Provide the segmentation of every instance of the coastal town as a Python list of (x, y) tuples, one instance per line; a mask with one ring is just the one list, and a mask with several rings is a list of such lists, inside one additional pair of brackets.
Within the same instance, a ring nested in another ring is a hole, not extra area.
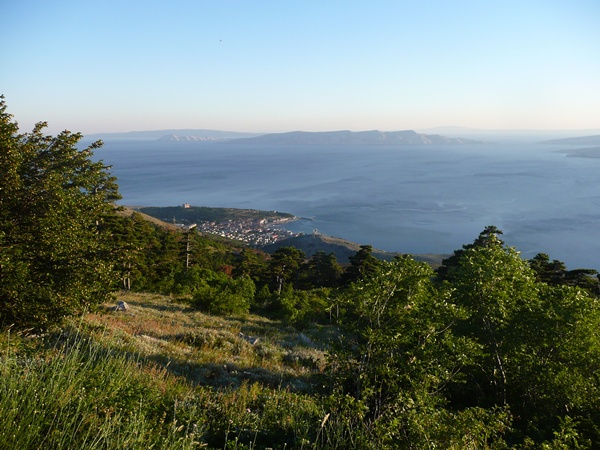
[(198, 231), (221, 236), (230, 239), (241, 241), (251, 246), (259, 247), (274, 243), (287, 238), (300, 235), (282, 228), (282, 224), (295, 219), (261, 219), (229, 220), (221, 222), (213, 221), (205, 221), (197, 224)]
[(198, 232), (220, 236), (229, 239), (240, 241), (254, 247), (260, 247), (292, 237), (297, 236), (302, 233), (295, 233), (285, 229), (284, 225), (289, 222), (303, 219), (292, 214), (276, 211), (264, 211), (253, 209), (224, 208), (193, 206), (188, 203), (184, 203), (178, 206), (166, 207), (144, 207), (134, 208), (138, 211), (164, 221), (169, 222), (181, 228), (188, 230), (194, 229)]

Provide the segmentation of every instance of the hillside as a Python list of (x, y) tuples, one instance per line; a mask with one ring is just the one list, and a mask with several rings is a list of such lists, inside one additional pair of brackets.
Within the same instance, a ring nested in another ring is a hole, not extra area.
[(179, 230), (180, 227), (170, 222), (164, 221), (135, 209), (130, 207), (125, 206), (121, 206), (117, 212), (117, 214), (126, 217), (130, 217), (135, 213), (139, 214), (146, 220), (162, 228), (170, 230)]
[[(296, 391), (310, 390), (309, 375), (320, 372), (324, 363), (326, 341), (330, 332), (317, 327), (300, 332), (285, 326), (282, 322), (257, 315), (235, 316), (213, 316), (199, 311), (186, 302), (174, 301), (168, 297), (155, 294), (135, 293), (122, 293), (117, 296), (117, 301), (126, 301), (127, 311), (114, 312), (114, 304), (106, 304), (101, 312), (85, 316), (85, 324), (89, 326), (91, 334), (97, 339), (109, 339), (110, 345), (125, 351), (133, 351), (145, 359), (156, 360), (159, 355), (168, 372), (193, 385), (209, 385), (214, 387), (239, 386), (245, 381), (257, 382), (273, 388), (284, 387)], [(100, 335), (93, 330), (104, 330)]]
[(319, 386), (325, 373), (326, 343), (334, 331), (332, 327), (316, 327), (300, 332), (277, 321), (254, 315), (221, 317), (201, 313), (185, 303), (174, 302), (170, 297), (151, 294), (118, 294), (116, 301), (127, 303), (127, 310), (116, 311), (112, 302), (98, 311), (67, 320), (61, 329), (45, 335), (6, 331), (0, 334), (0, 391), (11, 395), (0, 395), (0, 449), (126, 449), (158, 448), (167, 450), (267, 448), (301, 448), (303, 442), (315, 442), (319, 424), (328, 411), (311, 393)]
[[(282, 247), (291, 246), (295, 247), (301, 250), (309, 257), (320, 251), (327, 253), (335, 253), (337, 260), (341, 263), (348, 263), (350, 257), (356, 254), (360, 249), (360, 244), (340, 238), (323, 235), (299, 235), (301, 236), (291, 237), (263, 247), (262, 250), (271, 253)], [(426, 262), (435, 268), (441, 265), (442, 260), (449, 255), (425, 255), (412, 255), (415, 260)], [(382, 250), (373, 249), (372, 255), (381, 260), (390, 261), (400, 253), (387, 252)]]
[(229, 143), (242, 144), (275, 145), (390, 145), (415, 145), (448, 144), (456, 145), (481, 143), (473, 140), (456, 137), (449, 137), (433, 134), (421, 134), (412, 130), (388, 132), (375, 130), (371, 131), (355, 132), (345, 130), (343, 131), (319, 132), (307, 132), (299, 131), (284, 133), (269, 134), (251, 138), (242, 138), (229, 141)]
[(600, 145), (600, 135), (590, 135), (592, 136), (587, 136), (573, 137), (560, 139), (550, 140), (542, 142), (544, 144), (570, 145)]

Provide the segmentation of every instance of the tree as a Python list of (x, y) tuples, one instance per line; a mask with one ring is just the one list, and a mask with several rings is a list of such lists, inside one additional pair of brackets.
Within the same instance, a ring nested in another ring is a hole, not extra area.
[(600, 442), (600, 431), (596, 424), (600, 418), (600, 337), (597, 331), (600, 326), (600, 306), (597, 300), (577, 287), (559, 284), (554, 286), (538, 281), (538, 275), (514, 248), (506, 248), (496, 236), (490, 236), (484, 245), (466, 247), (454, 265), (449, 268), (444, 283), (451, 295), (451, 301), (464, 311), (464, 316), (452, 328), (457, 335), (474, 341), (481, 347), (481, 353), (472, 355), (473, 363), (463, 367), (461, 372), (466, 382), (449, 386), (447, 394), (454, 408), (476, 407), (509, 409), (513, 419), (507, 441), (512, 445), (556, 443), (570, 436), (570, 446), (542, 448), (578, 448), (587, 441)]
[(528, 261), (530, 266), (536, 273), (539, 280), (552, 285), (559, 286), (557, 285), (575, 286), (579, 287), (594, 295), (600, 295), (600, 278), (596, 269), (581, 269), (567, 270), (566, 265), (562, 262), (556, 259), (551, 261), (548, 255), (544, 253), (539, 253)]
[(450, 292), (445, 290), (438, 291), (432, 281), (434, 271), (425, 263), (416, 261), (408, 256), (402, 256), (389, 263), (383, 261), (370, 277), (353, 283), (343, 294), (347, 304), (341, 322), (341, 335), (336, 351), (332, 352), (329, 360), (339, 398), (352, 397), (365, 411), (363, 420), (371, 429), (379, 448), (483, 448), (490, 440), (501, 441), (500, 432), (506, 419), (502, 409), (485, 411), (475, 408), (453, 411), (446, 409), (445, 386), (460, 378), (462, 367), (471, 363), (478, 350), (478, 345), (468, 338), (456, 336), (452, 327), (462, 316), (462, 311), (449, 301)]
[(236, 263), (233, 273), (235, 276), (239, 276), (243, 275), (251, 277), (253, 281), (257, 284), (257, 286), (261, 285), (261, 280), (264, 276), (267, 267), (266, 254), (249, 248), (244, 248), (240, 253), (238, 260)]
[(339, 285), (343, 270), (334, 253), (327, 254), (323, 251), (317, 251), (302, 268), (302, 287), (307, 289), (324, 287), (333, 288)]
[(255, 285), (251, 278), (245, 275), (234, 279), (221, 272), (215, 272), (209, 269), (201, 269), (195, 268), (189, 272), (196, 272), (197, 283), (194, 287), (193, 298), (195, 306), (200, 309), (211, 313), (220, 315), (237, 314), (243, 315), (248, 313), (256, 291)]
[(281, 294), (284, 284), (294, 279), (298, 274), (299, 269), (305, 257), (304, 252), (292, 246), (277, 249), (271, 256), (271, 258), (268, 263), (268, 273), (274, 283), (274, 287), (273, 291)]
[(354, 255), (349, 258), (351, 264), (347, 268), (343, 275), (343, 279), (347, 284), (373, 276), (377, 271), (380, 265), (380, 261), (372, 255), (372, 246), (368, 245), (362, 245), (355, 255)]
[(503, 232), (493, 225), (488, 225), (484, 229), (474, 241), (473, 243), (463, 245), (461, 249), (457, 250), (450, 256), (442, 261), (442, 265), (437, 270), (438, 277), (443, 280), (447, 278), (448, 271), (453, 267), (458, 265), (460, 260), (466, 251), (476, 248), (484, 248), (497, 243), (503, 244), (503, 241), (498, 238), (498, 236), (503, 234)]
[(37, 123), (31, 133), (19, 134), (17, 124), (7, 112), (4, 97), (0, 97), (0, 321), (5, 324), (13, 323), (24, 326), (43, 327), (67, 314), (75, 313), (109, 298), (113, 276), (110, 239), (100, 226), (106, 216), (113, 213), (114, 208), (111, 203), (119, 198), (115, 177), (111, 176), (103, 162), (92, 162), (92, 153), (102, 145), (100, 140), (81, 151), (76, 147), (83, 135), (64, 131), (55, 137), (43, 134), (46, 123)]
[(487, 240), (485, 245), (476, 245), (465, 247), (454, 265), (449, 268), (446, 277), (450, 282), (454, 300), (459, 306), (468, 310), (468, 317), (456, 328), (463, 334), (475, 339), (484, 346), (485, 352), (484, 361), (477, 370), (482, 370), (481, 374), (473, 374), (469, 386), (474, 389), (469, 398), (480, 398), (484, 406), (497, 405), (505, 406), (508, 402), (508, 386), (511, 376), (508, 372), (508, 362), (512, 356), (513, 345), (520, 345), (513, 341), (514, 321), (520, 318), (519, 314), (527, 312), (537, 300), (537, 290), (534, 273), (520, 257), (517, 251), (511, 248), (505, 249), (501, 240), (492, 235)]

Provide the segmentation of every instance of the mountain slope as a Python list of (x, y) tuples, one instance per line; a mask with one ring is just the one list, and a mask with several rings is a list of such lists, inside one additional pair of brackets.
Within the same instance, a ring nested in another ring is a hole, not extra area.
[[(260, 249), (268, 253), (272, 253), (282, 247), (293, 246), (303, 251), (307, 257), (310, 257), (320, 250), (327, 254), (334, 253), (339, 263), (348, 263), (350, 257), (356, 254), (360, 249), (360, 245), (354, 242), (348, 241), (344, 239), (325, 235), (299, 235), (301, 236), (291, 237), (263, 247)], [(435, 268), (441, 265), (441, 261), (449, 255), (423, 254), (419, 255), (411, 255), (415, 260), (426, 262)], [(391, 261), (396, 256), (400, 253), (387, 252), (373, 248), (372, 255), (381, 260)]]
[(542, 142), (544, 144), (548, 144), (581, 145), (600, 145), (600, 135), (593, 135), (589, 136), (584, 136), (567, 138), (551, 140)]
[(228, 131), (204, 129), (166, 129), (164, 130), (132, 131), (128, 132), (101, 133), (86, 135), (85, 139), (119, 140), (156, 140), (160, 139), (165, 140), (223, 140), (243, 138), (258, 136), (261, 133), (249, 133)]
[(454, 138), (437, 135), (431, 135), (418, 133), (412, 130), (388, 132), (374, 130), (370, 131), (354, 132), (346, 130), (342, 131), (318, 132), (309, 132), (297, 131), (285, 133), (268, 134), (251, 138), (244, 138), (228, 141), (237, 144), (257, 144), (262, 145), (266, 144), (289, 145), (397, 145), (466, 144), (480, 143), (476, 141), (462, 138)]

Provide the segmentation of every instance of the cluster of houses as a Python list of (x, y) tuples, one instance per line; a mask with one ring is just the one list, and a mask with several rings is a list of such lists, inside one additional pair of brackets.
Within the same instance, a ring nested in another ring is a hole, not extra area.
[(282, 221), (272, 221), (265, 219), (246, 219), (244, 220), (230, 220), (223, 222), (202, 222), (197, 225), (198, 231), (217, 235), (247, 243), (249, 245), (258, 247), (270, 244), (299, 234), (283, 229), (276, 225)]

